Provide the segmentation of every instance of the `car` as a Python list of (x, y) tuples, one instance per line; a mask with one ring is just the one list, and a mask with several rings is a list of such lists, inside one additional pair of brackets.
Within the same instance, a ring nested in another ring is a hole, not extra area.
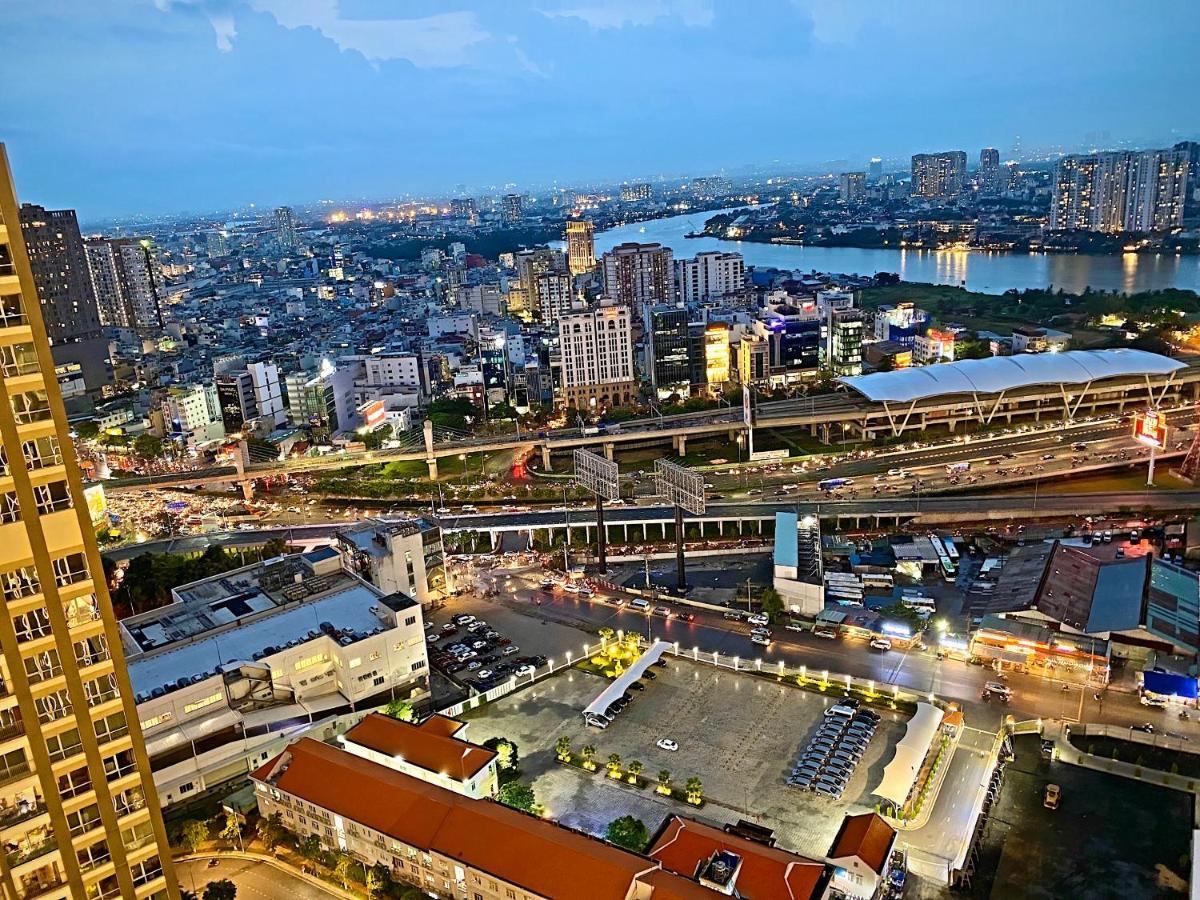
[(562, 585), (562, 589), (566, 592), (576, 594), (580, 593), (581, 590), (580, 587), (572, 583), (567, 583)]
[(727, 611), (723, 613), (723, 619), (729, 620), (733, 620), (737, 621), (742, 619), (742, 614), (736, 611)]
[(807, 630), (803, 624), (794, 622), (784, 625), (785, 630), (795, 632), (803, 632)]
[(1156, 708), (1165, 708), (1169, 705), (1166, 699), (1157, 695), (1142, 694), (1139, 699), (1141, 705)]
[(659, 606), (653, 609), (654, 614), (663, 616), (669, 618), (672, 616), (672, 612), (670, 608), (666, 606)]
[(465, 669), (468, 663), (463, 662), (456, 662), (458, 661), (447, 664), (444, 668), (446, 672), (450, 674), (454, 674)]
[(479, 655), (473, 650), (468, 649), (457, 654), (457, 658), (461, 661), (474, 660)]
[(477, 640), (471, 643), (471, 649), (478, 651), (483, 649), (488, 646), (487, 642), (483, 640)]
[(1131, 731), (1138, 731), (1143, 733), (1152, 734), (1156, 731), (1152, 723), (1145, 723), (1137, 724), (1129, 726)]
[(695, 613), (686, 612), (684, 613), (679, 613), (677, 617), (682, 621), (688, 622), (690, 623), (695, 621)]
[(678, 751), (679, 747), (678, 743), (675, 740), (667, 738), (661, 738), (656, 742), (656, 746), (660, 749), (670, 752)]
[(1055, 811), (1059, 806), (1061, 798), (1061, 789), (1059, 785), (1055, 784), (1047, 784), (1044, 793), (1043, 803), (1044, 807)]
[(816, 628), (812, 633), (814, 637), (826, 639), (835, 639), (839, 636), (835, 630), (826, 628)]
[(475, 671), (481, 668), (483, 664), (478, 660), (472, 659), (467, 665), (467, 669), (470, 671)]
[(514, 675), (518, 676), (533, 675), (535, 671), (534, 665), (525, 664), (520, 666), (514, 671)]
[(505, 646), (501, 652), (503, 656), (509, 656), (515, 654), (519, 652), (519, 647), (516, 645), (510, 644)]
[(436, 643), (440, 638), (439, 634), (430, 634), (426, 636), (427, 643), (431, 645)]
[(220, 859), (214, 858), (209, 860), (206, 866), (208, 868), (216, 868), (220, 863)]
[(490, 669), (479, 669), (476, 676), (480, 680), (487, 680), (492, 678), (495, 673)]
[(645, 685), (638, 681), (636, 681), (630, 684), (630, 690), (643, 691), (645, 690)]
[(751, 635), (751, 642), (757, 645), (768, 646), (771, 644), (771, 636), (769, 632), (765, 633), (756, 633)]
[(855, 710), (851, 707), (839, 703), (825, 709), (824, 713), (824, 717), (839, 716), (850, 718), (855, 715)]
[(441, 627), (441, 632), (445, 635), (453, 634), (457, 632), (459, 626), (451, 622), (448, 622)]
[(505, 637), (498, 640), (498, 645), (504, 647), (511, 646), (512, 642), (510, 638)]
[[(877, 723), (881, 720), (881, 715), (873, 710), (867, 709), (860, 709), (856, 714), (854, 718), (857, 720), (868, 720)], [(842, 701), (842, 705), (848, 705), (849, 701)]]
[(840, 799), (844, 791), (844, 785), (831, 779), (821, 778), (813, 784), (813, 791), (835, 800)]
[(476, 620), (467, 625), (467, 630), (472, 633), (476, 633), (489, 628), (488, 622), (481, 620)]
[(551, 579), (543, 579), (540, 583), (540, 588), (543, 590), (553, 590), (556, 585), (555, 581)]
[(870, 647), (873, 649), (883, 651), (889, 651), (893, 648), (890, 640), (885, 638), (875, 638), (870, 641)]
[(652, 671), (648, 669), (643, 673), (641, 677), (652, 681), (656, 679), (657, 675)]
[(846, 732), (847, 737), (861, 737), (869, 740), (877, 728), (874, 724), (862, 722), (851, 723)]
[(623, 606), (625, 602), (623, 598), (616, 596), (612, 596), (607, 598), (605, 602), (611, 605), (618, 607)]
[(468, 614), (457, 614), (451, 617), (451, 623), (457, 626), (467, 625), (475, 621), (475, 616)]
[(757, 626), (765, 626), (769, 623), (769, 619), (766, 615), (759, 613), (761, 614), (755, 614), (748, 616), (746, 620), (749, 624)]

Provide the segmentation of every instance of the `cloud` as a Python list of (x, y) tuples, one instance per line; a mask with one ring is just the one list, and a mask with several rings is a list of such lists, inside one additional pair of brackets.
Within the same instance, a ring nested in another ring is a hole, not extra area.
[(597, 30), (624, 28), (628, 26), (647, 26), (655, 24), (663, 19), (677, 19), (687, 27), (706, 27), (712, 24), (714, 13), (710, 0), (611, 0), (602, 4), (539, 11), (548, 18), (573, 18), (582, 20), (590, 27)]
[(232, 49), (237, 32), (233, 21), (236, 7), (269, 14), (280, 26), (289, 29), (311, 28), (336, 44), (341, 50), (356, 52), (371, 62), (404, 59), (421, 68), (445, 68), (467, 65), (470, 61), (469, 48), (492, 38), (482, 27), (475, 13), (470, 11), (445, 12), (417, 18), (353, 18), (342, 15), (338, 0), (244, 0), (243, 4), (230, 0), (154, 0), (159, 9), (166, 11), (197, 10), (207, 17), (215, 33), (218, 49), (226, 53)]

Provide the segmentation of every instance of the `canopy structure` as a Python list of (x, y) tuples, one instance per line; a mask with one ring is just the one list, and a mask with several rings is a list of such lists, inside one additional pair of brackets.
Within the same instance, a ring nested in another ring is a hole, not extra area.
[(673, 646), (670, 642), (657, 641), (601, 692), (583, 711), (585, 719), (590, 714), (603, 713), (611, 703), (624, 694), (631, 684), (640, 678), (643, 673), (662, 656), (663, 652)]
[(1145, 691), (1167, 697), (1176, 697), (1195, 700), (1198, 696), (1197, 680), (1193, 677), (1158, 671), (1148, 670), (1143, 673), (1143, 684)]
[(882, 780), (872, 793), (892, 803), (898, 808), (904, 806), (915, 784), (923, 762), (937, 736), (944, 714), (940, 708), (928, 703), (920, 702), (914, 715), (908, 722), (904, 737), (896, 745), (894, 757), (885, 768)]
[(1016, 389), (1045, 385), (1079, 385), (1109, 378), (1127, 376), (1162, 376), (1186, 368), (1186, 364), (1155, 353), (1135, 349), (1120, 348), (1116, 349), (1016, 354), (1011, 356), (964, 360), (862, 375), (841, 377), (838, 381), (874, 402), (909, 402), (941, 396), (959, 394), (990, 395)]

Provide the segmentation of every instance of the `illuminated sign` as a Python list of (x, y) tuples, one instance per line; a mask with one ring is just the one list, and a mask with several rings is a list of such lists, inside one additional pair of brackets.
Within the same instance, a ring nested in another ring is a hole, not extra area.
[(1135, 416), (1133, 434), (1133, 438), (1140, 443), (1158, 450), (1165, 449), (1168, 431), (1164, 416), (1158, 410), (1148, 410)]
[(92, 526), (98, 528), (108, 525), (108, 510), (107, 501), (102, 484), (92, 484), (84, 487), (84, 495)]

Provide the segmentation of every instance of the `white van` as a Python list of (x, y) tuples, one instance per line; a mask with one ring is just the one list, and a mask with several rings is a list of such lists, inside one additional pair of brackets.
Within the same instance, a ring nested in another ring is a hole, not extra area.
[(649, 608), (649, 602), (642, 598), (635, 598), (629, 602), (630, 609), (631, 608), (643, 611)]

